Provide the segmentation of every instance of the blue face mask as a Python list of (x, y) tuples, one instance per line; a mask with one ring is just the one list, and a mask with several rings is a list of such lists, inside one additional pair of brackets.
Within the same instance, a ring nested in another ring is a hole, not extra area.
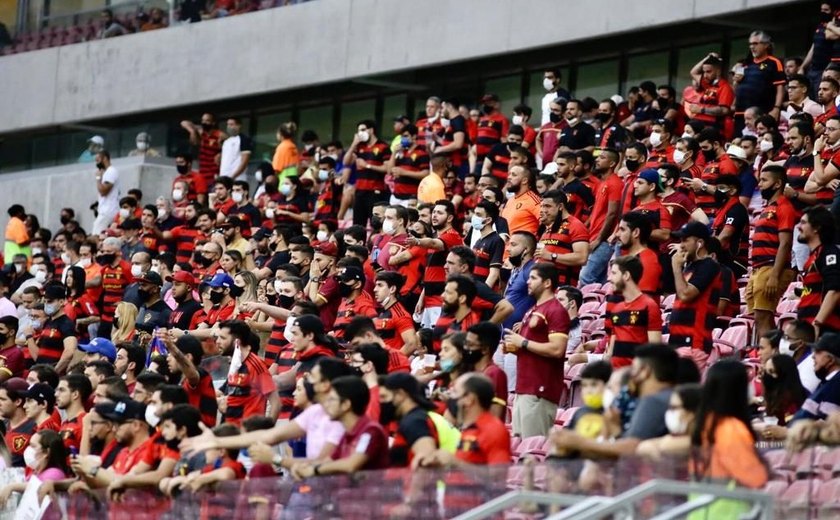
[(454, 360), (448, 359), (441, 359), (440, 362), (440, 366), (442, 370), (443, 371), (448, 373), (452, 371), (456, 366), (456, 364)]
[(410, 138), (402, 137), (400, 142), (402, 149), (406, 149), (410, 148), (412, 143), (411, 142)]
[(291, 193), (292, 189), (288, 184), (284, 184), (279, 187), (279, 189), (280, 193), (285, 196)]

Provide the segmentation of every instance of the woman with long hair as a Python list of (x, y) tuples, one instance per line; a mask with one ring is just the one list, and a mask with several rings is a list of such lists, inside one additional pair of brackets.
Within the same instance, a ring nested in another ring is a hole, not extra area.
[(307, 371), (322, 357), (327, 356), (332, 357), (337, 355), (340, 347), (336, 339), (326, 333), (322, 321), (318, 316), (310, 315), (304, 315), (296, 318), (290, 329), (290, 342), (302, 367), (301, 372)]
[[(60, 435), (54, 430), (46, 429), (36, 433), (31, 437), (30, 442), (24, 453), (24, 458), (27, 468), (32, 470), (31, 475), (35, 475), (41, 482), (63, 480), (72, 474), (67, 462), (69, 454)], [(13, 492), (23, 493), (27, 486), (27, 481), (10, 483), (0, 490), (0, 505), (5, 504)]]
[(256, 276), (249, 271), (241, 271), (234, 276), (234, 283), (239, 293), (235, 300), (235, 307), (233, 315), (233, 319), (246, 320), (253, 317), (255, 313), (242, 311), (240, 306), (244, 303), (258, 302), (258, 296), (257, 296), (258, 282)]
[(754, 428), (761, 434), (762, 438), (770, 440), (782, 440), (786, 438), (787, 432), (786, 426), (792, 417), (802, 406), (809, 394), (802, 384), (796, 362), (791, 356), (778, 354), (766, 362), (762, 379), (764, 388), (765, 420), (754, 424)]
[[(748, 396), (748, 379), (746, 367), (736, 360), (724, 359), (712, 365), (707, 373), (691, 438), (692, 450), (690, 461), (690, 468), (695, 479), (701, 481), (712, 481), (732, 486), (736, 485), (756, 489), (763, 487), (768, 479), (768, 470), (755, 448), (756, 436), (750, 425)], [(738, 514), (749, 510), (749, 504), (732, 500), (720, 499), (704, 509), (691, 514), (688, 518), (736, 518)]]
[(100, 321), (100, 312), (94, 300), (85, 288), (86, 278), (85, 270), (78, 266), (70, 266), (65, 269), (65, 284), (68, 295), (65, 306), (65, 314), (76, 323), (76, 329), (80, 342), (86, 342), (90, 337), (89, 326)]
[(243, 261), (243, 255), (238, 250), (232, 249), (227, 249), (223, 254), (219, 262), (220, 267), (229, 275), (233, 277), (242, 271)]
[(116, 344), (127, 341), (132, 343), (135, 339), (136, 333), (136, 321), (138, 314), (138, 310), (136, 306), (131, 303), (122, 301), (117, 306), (114, 315), (114, 324), (111, 336), (112, 343)]

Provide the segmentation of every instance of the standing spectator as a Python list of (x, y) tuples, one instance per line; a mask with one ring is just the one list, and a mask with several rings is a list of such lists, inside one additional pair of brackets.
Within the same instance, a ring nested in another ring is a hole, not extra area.
[(660, 118), (662, 114), (654, 105), (658, 95), (656, 84), (651, 81), (644, 81), (639, 86), (639, 97), (633, 107), (633, 110), (630, 116), (623, 120), (621, 124), (627, 128), (638, 140), (647, 135), (650, 126), (652, 122)]
[(623, 150), (626, 144), (627, 132), (617, 119), (617, 104), (611, 99), (604, 99), (599, 104), (598, 111), (595, 116), (599, 124), (596, 129), (595, 138), (595, 143), (597, 147), (601, 149), (608, 148), (619, 150)]
[(5, 233), (5, 239), (3, 257), (8, 264), (12, 263), (15, 256), (20, 255), (31, 256), (31, 251), (29, 245), (30, 237), (25, 225), (26, 212), (22, 205), (14, 204), (8, 208), (9, 221), (6, 226)]
[(31, 336), (27, 336), (27, 346), (33, 360), (38, 363), (53, 365), (58, 373), (63, 374), (67, 369), (76, 351), (78, 345), (74, 321), (65, 315), (66, 291), (64, 286), (57, 284), (51, 284), (46, 286), (44, 293), (44, 313), (47, 318), (41, 329), (37, 340)]
[(795, 275), (794, 271), (790, 268), (791, 262), (792, 232), (795, 225), (795, 210), (790, 202), (783, 194), (787, 179), (786, 173), (783, 167), (774, 165), (765, 166), (759, 177), (759, 188), (766, 205), (756, 220), (750, 255), (750, 264), (752, 271), (746, 290), (747, 311), (755, 311), (756, 333), (760, 335), (773, 328), (775, 311), (780, 298)]
[(112, 236), (103, 241), (102, 249), (96, 259), (101, 267), (102, 290), (101, 303), (101, 321), (98, 330), (99, 337), (110, 338), (117, 304), (122, 301), (125, 288), (135, 281), (131, 272), (132, 268), (130, 264), (121, 257), (121, 240)]
[[(799, 74), (805, 74), (807, 69), (807, 77), (810, 83), (809, 87), (812, 92), (816, 92), (824, 70), (833, 59), (833, 52), (836, 38), (840, 36), (840, 31), (834, 23), (834, 4), (829, 1), (820, 1), (820, 21), (813, 35), (813, 42), (798, 71)], [(832, 39), (828, 38), (830, 25), (831, 27)]]
[(798, 241), (807, 245), (810, 253), (803, 267), (804, 276), (802, 280), (803, 289), (798, 308), (798, 318), (813, 325), (817, 337), (826, 332), (840, 332), (840, 263), (840, 249), (836, 244), (834, 219), (829, 211), (820, 205), (805, 210), (800, 220)]
[(702, 372), (705, 368), (712, 349), (712, 333), (716, 323), (717, 310), (722, 286), (720, 265), (709, 256), (706, 246), (710, 233), (708, 227), (698, 222), (690, 222), (673, 234), (681, 240), (680, 249), (671, 257), (676, 291), (676, 297), (670, 319), (670, 330), (669, 343), (681, 356), (691, 358)]
[(619, 207), (623, 187), (621, 179), (616, 175), (615, 170), (619, 163), (620, 155), (618, 151), (611, 149), (604, 149), (596, 159), (594, 173), (599, 176), (601, 182), (596, 191), (595, 203), (588, 221), (589, 233), (589, 260), (580, 272), (580, 282), (581, 286), (593, 283), (604, 283), (606, 276), (607, 266), (613, 250), (607, 239), (612, 235), (619, 219)]
[(91, 235), (98, 235), (105, 231), (108, 227), (115, 219), (119, 211), (119, 203), (121, 194), (121, 190), (119, 180), (119, 171), (111, 163), (111, 157), (109, 152), (103, 149), (96, 154), (96, 186), (98, 193), (97, 210), (98, 214), (91, 231)]
[(511, 168), (505, 190), (512, 195), (507, 201), (502, 209), (501, 216), (508, 224), (510, 234), (519, 231), (527, 231), (533, 234), (537, 233), (539, 227), (541, 198), (536, 191), (535, 185), (536, 177), (533, 171), (524, 166), (517, 165)]
[(0, 363), (0, 383), (13, 377), (23, 377), (24, 373), (25, 363), (24, 353), (16, 343), (16, 337), (20, 326), (18, 318), (13, 315), (0, 317), (0, 359), (2, 359), (2, 363)]
[(616, 259), (611, 263), (609, 281), (613, 285), (616, 294), (623, 299), (614, 305), (608, 316), (611, 322), (611, 335), (607, 352), (613, 369), (631, 365), (637, 347), (646, 343), (659, 343), (662, 339), (661, 335), (662, 327), (661, 312), (656, 301), (641, 291), (638, 284), (641, 279), (643, 267), (638, 257), (628, 255)]
[(561, 71), (558, 67), (553, 69), (548, 69), (544, 71), (543, 87), (547, 92), (543, 97), (541, 101), (541, 125), (545, 125), (551, 121), (550, 115), (552, 111), (550, 104), (559, 98), (568, 101), (571, 97), (568, 91), (561, 86)]
[(509, 121), (500, 111), (500, 102), (499, 97), (495, 94), (486, 94), (481, 98), (482, 110), (483, 114), (479, 120), (476, 141), (476, 164), (482, 165), (486, 156), (495, 145), (501, 143), (505, 139), (509, 132)]
[(511, 124), (521, 126), (524, 131), (522, 146), (529, 150), (529, 152), (533, 155), (535, 151), (536, 131), (529, 125), (532, 115), (532, 111), (531, 107), (520, 103), (513, 108), (514, 115), (511, 120)]
[[(165, 28), (168, 26), (162, 9), (155, 7), (151, 9), (148, 21), (140, 27), (140, 31), (147, 31)], [(184, 9), (183, 2), (181, 6), (182, 11)]]
[(99, 135), (96, 135), (87, 140), (87, 147), (80, 155), (77, 161), (79, 163), (91, 163), (95, 162), (95, 157), (98, 152), (104, 149), (105, 142), (103, 137)]
[(725, 141), (720, 132), (713, 128), (705, 128), (695, 138), (705, 161), (705, 165), (701, 176), (687, 182), (695, 194), (697, 204), (706, 214), (710, 221), (713, 221), (719, 209), (722, 204), (715, 199), (715, 186), (720, 175), (738, 175), (738, 168), (727, 153), (723, 145)]
[(752, 32), (749, 37), (749, 46), (752, 59), (744, 66), (743, 78), (738, 84), (736, 88), (735, 104), (736, 130), (740, 131), (744, 126), (744, 117), (743, 112), (750, 107), (757, 107), (763, 112), (769, 114), (778, 121), (785, 96), (785, 85), (786, 79), (781, 61), (769, 53), (772, 49), (772, 41), (768, 33), (758, 30)]
[(650, 240), (658, 244), (667, 242), (670, 236), (671, 228), (671, 215), (656, 195), (662, 191), (661, 179), (657, 170), (647, 169), (641, 172), (634, 182), (633, 194), (639, 204), (631, 210), (643, 214), (652, 223)]
[(553, 162), (556, 153), (559, 146), (559, 141), (562, 131), (569, 125), (563, 117), (566, 107), (566, 100), (552, 99), (549, 103), (549, 115), (548, 119), (540, 128), (536, 137), (536, 161), (537, 167), (542, 168)]
[[(748, 382), (746, 366), (736, 360), (721, 360), (710, 368), (704, 384), (692, 434), (692, 445), (695, 450), (690, 460), (693, 475), (700, 481), (715, 479), (759, 490), (768, 480), (768, 471), (755, 448), (756, 436), (750, 425), (747, 389)], [(748, 504), (729, 501), (726, 511), (733, 512), (733, 508), (739, 506), (744, 513), (750, 508)], [(716, 503), (723, 507), (722, 500), (711, 503), (703, 514), (714, 514)]]
[(386, 162), (392, 157), (389, 145), (378, 138), (375, 121), (366, 120), (358, 123), (357, 130), (352, 143), (344, 156), (343, 161), (345, 167), (355, 166), (357, 178), (355, 186), (355, 198), (353, 204), (353, 224), (366, 227), (371, 216), (371, 208), (375, 203), (389, 200), (389, 192), (384, 180), (387, 169)]
[(563, 371), (570, 324), (568, 313), (553, 295), (557, 285), (557, 269), (550, 264), (535, 264), (531, 270), (528, 282), (529, 294), (535, 298), (537, 304), (524, 315), (522, 324), (506, 330), (504, 339), (505, 351), (517, 354), (516, 396), (513, 407), (513, 433), (524, 438), (536, 435), (547, 435), (554, 423), (557, 407), (563, 392), (563, 382), (557, 375)]
[(254, 149), (254, 144), (250, 137), (241, 133), (242, 127), (242, 121), (237, 117), (230, 117), (227, 121), (227, 134), (229, 137), (225, 139), (221, 146), (221, 153), (219, 167), (219, 175), (235, 180), (241, 176), (246, 170), (252, 153)]
[(441, 124), (443, 128), (443, 136), (434, 135), (437, 145), (434, 149), (435, 156), (441, 154), (449, 157), (452, 168), (460, 177), (464, 177), (469, 171), (468, 152), (470, 143), (470, 139), (467, 133), (467, 123), (464, 117), (459, 113), (457, 101), (449, 99), (443, 102), (441, 114)]
[(576, 285), (580, 271), (581, 266), (585, 265), (588, 257), (589, 237), (588, 231), (581, 221), (568, 212), (566, 194), (559, 190), (550, 190), (543, 195), (540, 207), (540, 221), (542, 233), (536, 248), (535, 256), (536, 262), (550, 262), (558, 269), (559, 273), (558, 285)]
[(297, 175), (297, 166), (300, 159), (297, 147), (294, 141), (294, 137), (298, 126), (293, 122), (287, 122), (280, 125), (277, 131), (277, 139), (279, 143), (276, 148), (272, 161), (272, 166), (278, 177), (281, 182), (288, 175)]
[(577, 152), (582, 150), (593, 151), (596, 143), (595, 136), (596, 133), (594, 128), (582, 119), (583, 115), (582, 102), (576, 99), (572, 99), (567, 102), (564, 115), (566, 122), (568, 126), (562, 130), (559, 139), (559, 151), (568, 151)]
[(102, 39), (119, 36), (126, 34), (129, 32), (124, 26), (115, 19), (113, 12), (109, 9), (104, 9), (100, 15), (101, 27), (98, 38)]
[(720, 242), (722, 249), (727, 252), (728, 263), (737, 276), (743, 276), (747, 271), (749, 248), (749, 214), (747, 209), (740, 201), (738, 196), (741, 186), (740, 180), (735, 175), (721, 175), (717, 180), (715, 198), (724, 201), (712, 223), (712, 231), (714, 235)]
[(642, 167), (645, 168), (656, 168), (663, 164), (674, 162), (673, 157), (674, 147), (671, 143), (674, 132), (674, 122), (668, 119), (661, 119), (654, 121), (651, 125), (651, 132), (648, 137), (650, 146), (650, 150), (647, 161)]
[(332, 332), (335, 337), (341, 340), (344, 336), (344, 329), (355, 316), (365, 316), (372, 318), (377, 316), (376, 306), (373, 297), (365, 290), (366, 276), (362, 268), (354, 266), (347, 266), (340, 273), (338, 279), (339, 294), (341, 298)]
[(694, 102), (687, 104), (687, 115), (691, 118), (712, 126), (730, 136), (729, 126), (731, 109), (735, 99), (735, 95), (731, 85), (721, 73), (723, 63), (718, 53), (709, 53), (692, 68), (690, 73), (695, 87), (699, 95)]
[(417, 130), (416, 144), (429, 152), (435, 141), (434, 136), (442, 134), (444, 129), (441, 123), (441, 117), (440, 113), (441, 107), (441, 99), (436, 96), (431, 96), (426, 101), (425, 108), (425, 112), (415, 123)]
[(471, 222), (471, 228), (480, 232), (480, 237), (473, 247), (476, 257), (476, 265), (473, 273), (476, 279), (486, 283), (490, 288), (495, 288), (499, 285), (501, 273), (502, 259), (505, 247), (504, 242), (493, 228), (493, 224), (498, 219), (499, 211), (495, 204), (485, 200), (481, 200), (474, 210)]
[[(410, 123), (403, 128), (394, 152), (389, 162), (389, 171), (394, 179), (393, 192), (389, 203), (406, 207), (416, 202), (418, 198), (418, 188), (425, 178), (429, 176), (429, 155), (425, 146), (419, 145), (419, 137), (418, 128)], [(444, 184), (440, 179), (441, 190)]]
[(203, 113), (201, 118), (199, 126), (188, 120), (181, 121), (181, 127), (188, 132), (191, 144), (199, 148), (199, 173), (204, 179), (207, 186), (211, 185), (220, 172), (220, 166), (222, 144), (228, 137), (225, 133), (218, 129), (215, 117), (212, 113)]

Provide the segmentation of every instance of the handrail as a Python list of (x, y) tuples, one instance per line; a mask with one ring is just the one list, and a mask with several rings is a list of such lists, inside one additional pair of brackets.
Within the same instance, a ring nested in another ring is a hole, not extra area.
[(521, 490), (519, 491), (511, 491), (485, 503), (481, 506), (473, 509), (453, 518), (453, 520), (478, 520), (489, 517), (512, 507), (517, 506), (525, 502), (532, 502), (545, 505), (573, 506), (587, 500), (598, 500), (604, 497), (586, 497), (579, 495), (575, 495)]
[(36, 25), (36, 30), (40, 30), (47, 27), (58, 26), (68, 26), (79, 25), (79, 22), (98, 17), (103, 9), (110, 9), (116, 14), (132, 12), (136, 12), (141, 8), (147, 12), (152, 8), (157, 7), (169, 11), (176, 3), (181, 3), (176, 0), (135, 0), (109, 5), (103, 0), (101, 7), (82, 10), (70, 13), (54, 15), (44, 15), (43, 11), (39, 11), (38, 18)]

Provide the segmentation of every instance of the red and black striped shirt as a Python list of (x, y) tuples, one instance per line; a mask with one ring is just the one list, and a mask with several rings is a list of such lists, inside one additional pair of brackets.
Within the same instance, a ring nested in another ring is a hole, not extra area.
[(317, 225), (326, 220), (337, 220), (337, 216), (343, 192), (343, 186), (335, 183), (335, 179), (330, 179), (324, 182), (318, 195), (314, 209), (315, 215), (314, 220)]
[(510, 151), (507, 144), (503, 143), (498, 143), (491, 148), (486, 157), (491, 161), (490, 173), (503, 183), (507, 181), (509, 165), (511, 157)]
[(215, 389), (211, 375), (203, 369), (197, 367), (200, 378), (197, 387), (193, 387), (185, 377), (183, 381), (182, 385), (188, 397), (188, 403), (196, 408), (200, 411), (202, 422), (207, 426), (212, 428), (216, 425), (218, 408)]
[(430, 133), (436, 135), (443, 135), (443, 127), (440, 122), (440, 117), (436, 118), (433, 122), (429, 123), (428, 118), (424, 118), (418, 119), (415, 125), (417, 128), (416, 145), (424, 149), (427, 149), (429, 143), (427, 139), (427, 134)]
[(196, 243), (207, 239), (204, 233), (197, 229), (186, 225), (180, 225), (171, 230), (172, 237), (175, 242), (176, 251), (175, 252), (177, 262), (191, 262), (193, 253), (196, 247)]
[[(840, 248), (833, 244), (821, 245), (811, 252), (804, 266), (804, 275), (802, 280), (803, 288), (797, 312), (799, 318), (813, 324), (828, 291), (840, 291)], [(820, 326), (821, 332), (825, 330), (836, 332), (840, 330), (840, 307), (835, 307)]]
[(675, 348), (688, 347), (709, 353), (712, 348), (712, 333), (716, 323), (717, 311), (722, 285), (722, 281), (720, 265), (709, 256), (686, 265), (682, 274), (685, 281), (699, 290), (699, 295), (692, 301), (686, 303), (676, 298), (670, 317), (670, 328), (669, 344)]
[(463, 144), (460, 149), (452, 151), (447, 154), (450, 159), (451, 165), (456, 168), (467, 162), (468, 150), (470, 140), (467, 131), (467, 126), (465, 118), (459, 115), (449, 121), (449, 125), (445, 129), (443, 136), (442, 146), (446, 146), (453, 143), (457, 133), (462, 133), (464, 138)]
[[(787, 184), (793, 188), (799, 194), (803, 194), (806, 182), (814, 169), (814, 156), (810, 154), (806, 154), (803, 156), (791, 156), (786, 160), (785, 165), (787, 176)], [(815, 193), (817, 199), (816, 203), (827, 207), (832, 204), (834, 196), (834, 191), (824, 186)], [(809, 205), (801, 200), (798, 196), (790, 199), (790, 201), (796, 211), (797, 218), (801, 216), (804, 211)]]
[[(755, 222), (752, 240), (752, 249), (750, 259), (750, 265), (754, 270), (765, 266), (773, 266), (780, 246), (779, 233), (784, 232), (792, 233), (793, 229), (796, 224), (795, 210), (788, 199), (780, 195), (775, 201), (767, 204)], [(788, 264), (790, 257), (790, 249), (784, 252), (783, 263)]]
[[(724, 156), (714, 161), (707, 162), (700, 177), (702, 181), (712, 186), (715, 186), (719, 177), (723, 175), (738, 175), (738, 168), (728, 156)], [(714, 192), (701, 191), (696, 193), (696, 205), (701, 208), (710, 220), (714, 220), (718, 208), (718, 204), (715, 200)]]
[(453, 228), (449, 228), (437, 237), (444, 245), (444, 249), (431, 251), (428, 256), (426, 264), (424, 283), (423, 283), (425, 291), (424, 302), (424, 307), (440, 307), (442, 303), (441, 295), (444, 289), (447, 276), (444, 267), (446, 258), (450, 249), (459, 245), (463, 245), (463, 240), (459, 233)]
[(595, 202), (595, 194), (598, 184), (598, 180), (592, 176), (589, 176), (585, 179), (574, 178), (563, 186), (563, 190), (567, 197), (567, 201), (566, 208), (571, 214), (582, 222), (585, 222), (589, 217)]
[(503, 241), (497, 232), (493, 231), (486, 236), (481, 238), (475, 243), (474, 250), (476, 258), (473, 275), (476, 279), (486, 282), (491, 267), (501, 268), (505, 246)]
[(267, 369), (265, 361), (253, 352), (249, 352), (238, 371), (234, 374), (229, 374), (225, 386), (225, 393), (227, 397), (227, 409), (224, 415), (224, 420), (239, 426), (245, 418), (256, 415), (265, 415), (267, 400), (268, 396), (277, 389)]
[[(356, 157), (363, 160), (370, 166), (383, 166), (385, 162), (389, 160), (391, 156), (391, 151), (387, 143), (380, 140), (371, 145), (363, 144), (359, 145), (356, 152)], [(356, 191), (384, 191), (386, 187), (384, 179), (385, 174), (370, 168), (357, 169)]]
[(355, 316), (366, 316), (372, 318), (377, 315), (375, 303), (371, 295), (365, 291), (361, 291), (353, 301), (348, 301), (346, 298), (341, 300), (333, 326), (336, 339), (342, 339), (344, 335), (344, 329)]
[(432, 335), (433, 341), (433, 350), (440, 353), (442, 339), (446, 334), (457, 332), (465, 332), (471, 327), (481, 321), (481, 316), (477, 313), (471, 310), (461, 321), (457, 321), (454, 315), (446, 314), (441, 314), (434, 327)]
[(724, 245), (734, 260), (744, 267), (747, 266), (749, 255), (749, 217), (747, 209), (740, 203), (739, 198), (737, 196), (730, 198), (717, 214), (713, 222), (712, 229), (716, 238), (720, 236), (726, 228), (732, 228), (732, 234), (729, 240), (728, 244)]
[(404, 345), (402, 334), (407, 331), (414, 331), (414, 323), (410, 314), (399, 301), (387, 309), (382, 310), (373, 320), (377, 331), (379, 335), (388, 348), (394, 350), (401, 350)]
[[(543, 245), (547, 253), (561, 255), (572, 253), (574, 243), (589, 242), (589, 232), (580, 220), (571, 215), (562, 221), (556, 231), (546, 230), (540, 238), (539, 243)], [(569, 285), (576, 286), (581, 267), (568, 265), (542, 257), (537, 259), (536, 262), (552, 263), (557, 267), (559, 274), (559, 285)]]
[(70, 318), (63, 314), (57, 318), (46, 321), (37, 342), (38, 348), (38, 355), (35, 361), (40, 364), (44, 364), (55, 365), (60, 359), (64, 349), (64, 339), (70, 337), (76, 337), (75, 324)]
[(216, 162), (216, 156), (221, 153), (222, 141), (222, 132), (216, 128), (212, 130), (202, 132), (200, 140), (199, 151), (199, 172), (203, 178), (208, 187), (219, 174), (219, 166)]
[(99, 306), (101, 310), (101, 320), (105, 323), (112, 323), (117, 304), (122, 301), (125, 288), (135, 280), (131, 274), (131, 265), (122, 259), (116, 267), (108, 265), (103, 267), (101, 271), (102, 284), (101, 305)]
[(494, 145), (500, 143), (503, 136), (507, 136), (509, 128), (509, 120), (503, 115), (497, 112), (490, 115), (483, 115), (480, 119), (478, 123), (476, 142), (476, 151), (479, 162), (483, 162), (484, 158), (489, 154)]
[[(415, 145), (407, 150), (398, 152), (395, 165), (400, 168), (412, 172), (420, 172), (425, 170), (429, 170), (429, 163), (430, 159), (425, 147)], [(394, 189), (393, 193), (394, 197), (401, 200), (416, 199), (418, 187), (421, 181), (421, 179), (404, 176), (399, 176), (394, 179)]]
[(648, 331), (662, 331), (661, 311), (657, 302), (648, 295), (641, 293), (637, 298), (629, 302), (622, 299), (616, 303), (612, 309), (608, 318), (611, 323), (612, 334), (615, 338), (613, 348), (611, 362), (614, 367), (627, 366), (635, 355), (635, 348), (640, 345), (648, 343)]

